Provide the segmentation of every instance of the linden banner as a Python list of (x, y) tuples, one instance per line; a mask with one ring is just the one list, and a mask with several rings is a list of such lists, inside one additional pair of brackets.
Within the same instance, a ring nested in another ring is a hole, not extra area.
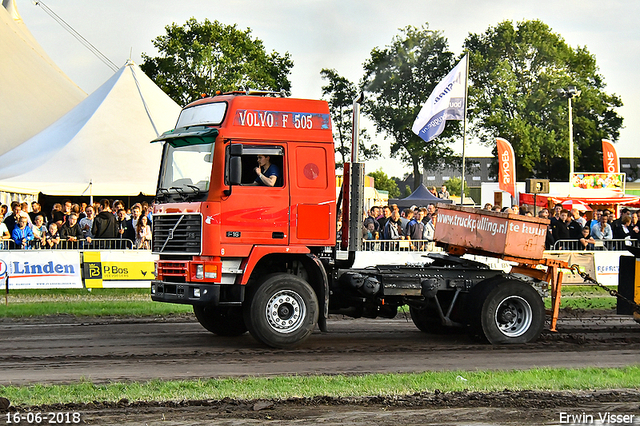
[(19, 251), (0, 251), (0, 271), (5, 271), (9, 280), (9, 289), (31, 289), (38, 288), (42, 289), (61, 288), (83, 288), (80, 263), (80, 258), (77, 251), (51, 250), (21, 250)]

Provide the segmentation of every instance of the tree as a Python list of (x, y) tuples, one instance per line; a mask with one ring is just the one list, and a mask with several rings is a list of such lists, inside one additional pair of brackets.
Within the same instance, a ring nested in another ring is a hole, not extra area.
[[(342, 168), (344, 163), (349, 159), (351, 154), (353, 121), (352, 119), (353, 109), (353, 101), (358, 94), (356, 86), (346, 78), (339, 75), (335, 69), (322, 69), (320, 73), (322, 78), (328, 81), (328, 85), (322, 86), (322, 93), (323, 97), (328, 97), (328, 102), (332, 117), (334, 132), (334, 139), (336, 143), (336, 153), (340, 155), (340, 160), (336, 161), (336, 169)], [(370, 138), (365, 129), (361, 129), (359, 137), (359, 150), (361, 158), (365, 160), (376, 158), (380, 155), (378, 144), (372, 144), (367, 148), (365, 141), (369, 142)]]
[(382, 170), (381, 168), (376, 171), (368, 173), (368, 177), (369, 176), (374, 178), (374, 185), (375, 189), (379, 190), (388, 191), (389, 195), (389, 198), (398, 198), (400, 195), (400, 190), (397, 184), (394, 179), (388, 177)]
[(426, 25), (421, 28), (409, 26), (401, 30), (401, 34), (393, 38), (392, 43), (384, 48), (374, 48), (369, 59), (364, 64), (365, 73), (361, 85), (368, 96), (363, 109), (374, 122), (378, 131), (385, 133), (391, 140), (391, 157), (397, 157), (413, 167), (414, 189), (421, 185), (421, 165), (426, 164), (430, 166), (445, 161), (454, 153), (447, 144), (459, 130), (459, 122), (449, 122), (445, 130), (439, 137), (427, 144), (410, 130), (414, 121), (423, 105), (435, 87), (449, 72), (453, 67), (454, 55), (448, 49), (447, 40), (437, 31), (430, 31)]
[[(460, 193), (461, 185), (461, 177), (451, 177), (443, 184), (447, 186), (447, 190), (451, 195), (460, 196), (461, 192)], [(468, 196), (469, 194), (469, 188), (466, 180), (464, 185), (465, 191), (465, 195)]]
[(288, 78), (293, 63), (288, 52), (282, 55), (275, 52), (267, 53), (261, 40), (251, 37), (251, 29), (239, 30), (236, 25), (224, 25), (217, 21), (212, 22), (206, 19), (200, 24), (195, 18), (190, 18), (182, 27), (174, 23), (165, 27), (166, 35), (159, 36), (152, 41), (161, 55), (154, 58), (143, 53), (144, 62), (140, 67), (157, 85), (179, 104), (183, 105), (205, 94), (213, 94), (218, 90), (224, 92), (247, 89), (283, 90), (288, 95), (290, 91), (291, 84)]
[(503, 22), (481, 34), (470, 34), (464, 45), (470, 52), (469, 117), (473, 127), (473, 133), (489, 146), (494, 146), (496, 135), (512, 142), (516, 158), (517, 180), (536, 177), (567, 181), (568, 177), (568, 100), (557, 95), (557, 89), (575, 85), (582, 92), (581, 96), (573, 99), (574, 139), (576, 170), (595, 171), (601, 168), (601, 138), (618, 140), (622, 119), (613, 108), (623, 106), (619, 96), (604, 93), (604, 79), (598, 72), (595, 58), (585, 47), (571, 48), (560, 35), (553, 33), (547, 25), (538, 20), (519, 22), (515, 28), (510, 20)]

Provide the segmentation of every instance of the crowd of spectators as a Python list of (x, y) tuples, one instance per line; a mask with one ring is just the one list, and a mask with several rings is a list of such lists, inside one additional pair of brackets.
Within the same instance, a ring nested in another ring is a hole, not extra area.
[(371, 207), (363, 224), (363, 234), (362, 236), (365, 241), (370, 240), (421, 240), (433, 241), (437, 214), (437, 210), (434, 204), (430, 204), (426, 207), (422, 207), (412, 206), (401, 211), (395, 203), (391, 205), (382, 207), (376, 206)]
[(14, 248), (21, 249), (93, 248), (123, 248), (150, 249), (152, 237), (150, 224), (152, 219), (148, 203), (136, 203), (128, 210), (123, 201), (103, 199), (93, 205), (75, 204), (70, 201), (54, 204), (50, 213), (43, 212), (38, 202), (26, 203), (12, 202), (10, 208), (5, 205), (0, 205), (0, 249)]
[[(567, 210), (560, 204), (555, 204), (552, 216), (547, 209), (540, 210), (539, 217), (550, 219), (546, 245), (546, 249), (566, 249), (593, 250), (598, 244), (607, 248), (621, 248), (634, 244), (634, 240), (640, 240), (640, 226), (638, 212), (633, 212), (627, 208), (622, 208), (617, 219), (609, 209), (598, 209), (593, 211), (590, 220), (585, 212), (577, 209)], [(609, 240), (615, 240), (623, 244), (615, 244)]]
[[(538, 217), (550, 220), (546, 236), (545, 246), (546, 250), (593, 250), (599, 241), (614, 240), (622, 244), (614, 245), (607, 243), (603, 247), (620, 248), (633, 244), (633, 240), (640, 240), (640, 226), (638, 212), (632, 212), (626, 208), (621, 209), (619, 218), (615, 219), (613, 213), (606, 209), (593, 211), (591, 220), (587, 218), (586, 212), (577, 209), (567, 210), (560, 204), (556, 204), (551, 215), (547, 207), (538, 211)], [(437, 216), (437, 208), (433, 203), (424, 208), (415, 206), (402, 210), (394, 204), (389, 206), (372, 206), (364, 220), (362, 236), (363, 241), (378, 240), (412, 240), (433, 241)], [(483, 210), (527, 216), (533, 216), (532, 212), (525, 207), (514, 206), (510, 207), (493, 206), (489, 203), (484, 205)]]

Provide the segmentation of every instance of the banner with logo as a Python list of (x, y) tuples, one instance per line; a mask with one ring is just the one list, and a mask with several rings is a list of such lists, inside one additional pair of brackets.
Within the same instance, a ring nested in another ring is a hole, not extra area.
[(604, 172), (607, 173), (620, 173), (619, 166), (619, 159), (615, 148), (613, 144), (608, 140), (602, 139), (603, 158)]
[(422, 108), (413, 124), (412, 129), (413, 132), (427, 142), (432, 140), (443, 132), (447, 120), (463, 120), (464, 116), (466, 100), (467, 65), (468, 55), (465, 55), (452, 71), (437, 85)]
[(609, 252), (605, 251), (599, 251), (594, 254), (595, 272), (595, 279), (601, 284), (609, 286), (614, 286), (618, 285), (619, 265), (619, 257), (622, 255), (628, 255), (628, 252), (614, 251)]
[(626, 177), (626, 173), (575, 173), (570, 176), (572, 187), (586, 189), (603, 189), (614, 190), (624, 192), (625, 188)]
[(83, 288), (81, 273), (80, 258), (76, 250), (17, 250), (15, 251), (0, 251), (0, 275), (6, 274), (9, 280), (9, 289), (32, 289), (39, 288), (43, 289), (60, 288)]
[(507, 140), (500, 138), (496, 138), (497, 144), (497, 150), (498, 156), (497, 156), (499, 167), (499, 188), (504, 191), (510, 193), (515, 201), (516, 186), (515, 159), (513, 148)]
[(147, 250), (125, 250), (123, 251), (87, 251), (83, 252), (83, 264), (85, 284), (86, 288), (142, 288), (150, 286), (150, 281), (154, 279), (154, 275), (155, 269), (154, 262), (158, 257)]

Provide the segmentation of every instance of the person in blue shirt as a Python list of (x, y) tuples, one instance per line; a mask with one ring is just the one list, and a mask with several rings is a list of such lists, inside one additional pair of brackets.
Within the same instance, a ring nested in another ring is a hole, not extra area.
[(252, 185), (265, 186), (280, 186), (279, 182), (281, 177), (281, 172), (279, 168), (275, 164), (271, 164), (270, 160), (270, 156), (258, 155), (257, 158), (259, 167), (254, 168), (257, 176)]
[(24, 249), (31, 248), (29, 242), (34, 240), (34, 235), (31, 229), (27, 224), (27, 217), (21, 216), (18, 221), (17, 227), (13, 228), (12, 237), (14, 241), (18, 247)]

